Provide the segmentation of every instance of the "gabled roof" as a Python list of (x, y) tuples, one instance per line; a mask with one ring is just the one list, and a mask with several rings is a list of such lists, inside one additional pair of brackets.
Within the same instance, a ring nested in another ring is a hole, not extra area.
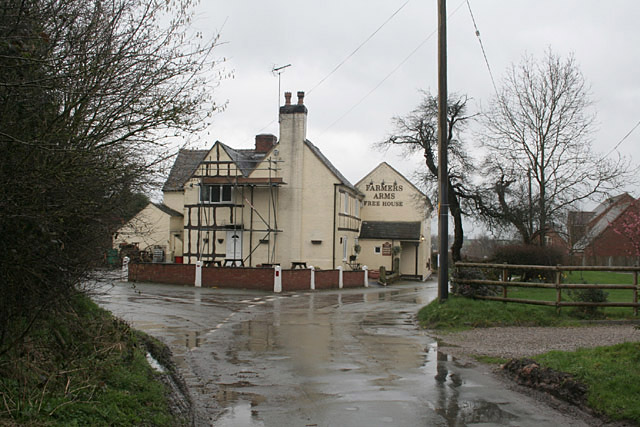
[(152, 202), (153, 205), (160, 210), (165, 213), (171, 216), (176, 217), (181, 217), (184, 215), (183, 214), (163, 204), (159, 203)]
[[(184, 185), (194, 174), (201, 162), (205, 160), (211, 150), (192, 150), (180, 149), (177, 158), (163, 187), (163, 191), (182, 191)], [(235, 149), (217, 140), (216, 144), (219, 144), (245, 177), (249, 176), (266, 156), (269, 152), (260, 152), (253, 149)], [(315, 145), (308, 140), (303, 142), (336, 177), (340, 183), (353, 191), (359, 195), (363, 194), (342, 175), (338, 169), (329, 161)]]
[[(390, 169), (402, 179), (410, 185), (417, 192), (422, 195), (426, 197), (425, 193), (417, 187), (403, 175), (398, 171), (386, 162), (382, 162), (372, 170), (359, 181), (355, 185), (359, 187), (362, 184), (367, 182), (365, 181), (379, 169), (383, 167), (386, 167)], [(431, 205), (430, 200), (428, 205)]]
[(360, 191), (343, 176), (340, 172), (322, 153), (315, 145), (308, 140), (303, 141), (310, 149), (321, 161), (340, 181), (343, 185), (354, 191), (357, 195), (363, 195)]
[(218, 142), (220, 145), (231, 159), (237, 166), (245, 177), (249, 176), (256, 168), (261, 161), (265, 158), (267, 153), (263, 152), (259, 152), (254, 149), (234, 149), (223, 143)]
[(204, 159), (210, 150), (194, 150), (180, 149), (176, 158), (175, 162), (163, 187), (163, 191), (182, 191), (184, 184), (188, 181), (200, 164)]
[(419, 241), (421, 238), (420, 232), (421, 226), (421, 222), (404, 222), (382, 221), (363, 221), (362, 224), (359, 238), (364, 239), (376, 239), (399, 240), (406, 240)]
[(588, 226), (587, 233), (572, 247), (576, 251), (583, 251), (602, 233), (606, 230), (608, 226), (616, 220), (629, 206), (635, 202), (635, 199), (626, 193), (608, 199), (597, 207), (594, 212), (594, 217)]

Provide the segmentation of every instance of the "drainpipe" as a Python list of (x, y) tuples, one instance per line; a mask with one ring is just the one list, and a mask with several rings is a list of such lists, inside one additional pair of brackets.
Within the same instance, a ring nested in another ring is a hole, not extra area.
[[(254, 210), (252, 207), (250, 210), (250, 223), (249, 242), (249, 246), (250, 250), (248, 262), (250, 267), (254, 265), (252, 264), (253, 242), (253, 237), (254, 215)], [(254, 206), (254, 186), (250, 186), (251, 192), (251, 206)]]
[(336, 260), (336, 222), (337, 216), (336, 207), (337, 203), (336, 198), (337, 188), (337, 184), (334, 184), (333, 209), (333, 236), (332, 240), (333, 244), (332, 255), (332, 269), (336, 270), (335, 258)]

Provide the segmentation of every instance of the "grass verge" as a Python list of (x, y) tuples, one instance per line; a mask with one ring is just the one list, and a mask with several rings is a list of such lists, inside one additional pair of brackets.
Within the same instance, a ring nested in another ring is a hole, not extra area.
[[(569, 310), (560, 311), (559, 315), (553, 307), (499, 302), (494, 301), (476, 300), (464, 297), (450, 296), (445, 304), (434, 301), (420, 310), (418, 314), (418, 319), (423, 327), (448, 331), (456, 331), (479, 327), (508, 326), (561, 326), (578, 325), (580, 321), (570, 315)], [(529, 295), (521, 298), (530, 298)]]
[[(573, 307), (565, 307), (557, 314), (555, 307), (476, 300), (451, 295), (446, 304), (433, 303), (423, 308), (418, 316), (422, 326), (434, 329), (462, 330), (477, 327), (506, 326), (571, 326), (579, 325), (581, 320), (585, 320), (584, 310)], [(603, 272), (572, 272), (564, 278), (564, 283), (611, 284), (633, 284), (633, 275), (625, 273)], [(546, 301), (556, 301), (556, 289), (516, 288), (509, 288), (508, 296), (513, 298)], [(625, 307), (606, 307), (599, 309), (593, 313), (597, 319), (637, 319), (633, 314), (633, 309)], [(607, 290), (607, 300), (614, 302), (633, 302), (633, 290)], [(566, 289), (563, 293), (563, 299), (567, 300), (571, 298), (570, 294)]]
[(148, 339), (100, 308), (86, 296), (76, 295), (66, 306), (50, 317), (40, 319), (23, 342), (0, 357), (0, 424), (77, 426), (82, 425), (180, 425), (186, 423), (172, 415), (167, 403), (168, 389), (159, 379), (159, 374), (152, 370), (146, 359), (147, 350), (142, 341)]
[(597, 412), (604, 414), (615, 420), (630, 420), (640, 424), (640, 378), (640, 373), (637, 368), (640, 358), (640, 343), (635, 343), (625, 343), (607, 347), (600, 347), (592, 349), (582, 349), (572, 352), (564, 352), (554, 351), (537, 356), (535, 360), (543, 366), (571, 374), (577, 379), (588, 386), (588, 405)]

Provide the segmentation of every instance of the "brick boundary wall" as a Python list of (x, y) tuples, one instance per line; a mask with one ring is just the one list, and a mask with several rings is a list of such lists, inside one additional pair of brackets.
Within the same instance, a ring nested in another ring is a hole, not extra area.
[(274, 285), (274, 271), (270, 268), (249, 268), (227, 267), (202, 267), (202, 287), (213, 288), (211, 287), (242, 289), (247, 289), (269, 291), (273, 291)]
[[(282, 270), (282, 291), (305, 290), (309, 290), (311, 285), (311, 270), (307, 269), (302, 270)], [(316, 283), (317, 281), (317, 274), (316, 276)]]
[(345, 288), (364, 287), (364, 271), (344, 271), (343, 274), (343, 287)]
[[(239, 289), (247, 289), (269, 291), (274, 291), (274, 269), (270, 268), (242, 267), (202, 267), (202, 287), (213, 288), (213, 287)], [(195, 286), (195, 265), (191, 264), (137, 263), (130, 263), (128, 279), (133, 282), (149, 282), (190, 286)], [(310, 290), (311, 270), (282, 270), (282, 291)], [(315, 289), (339, 289), (339, 270), (317, 270), (315, 274)], [(364, 287), (364, 271), (348, 271), (343, 273), (343, 288)]]
[(158, 264), (136, 263), (129, 263), (129, 281), (136, 282), (150, 282), (180, 285), (194, 285), (195, 271), (195, 265), (179, 264)]
[(315, 289), (330, 289), (339, 287), (339, 270), (321, 270), (315, 272)]

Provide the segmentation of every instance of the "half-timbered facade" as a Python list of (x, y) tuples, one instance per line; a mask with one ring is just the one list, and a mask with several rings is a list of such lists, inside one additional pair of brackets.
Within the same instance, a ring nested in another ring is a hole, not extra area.
[[(353, 259), (360, 247), (358, 241), (362, 227), (365, 193), (347, 180), (306, 136), (308, 111), (304, 103), (304, 93), (299, 91), (297, 103), (291, 103), (291, 93), (285, 93), (285, 105), (280, 107), (280, 136), (262, 134), (256, 136), (255, 147), (251, 149), (235, 149), (219, 141), (207, 150), (180, 150), (163, 188), (164, 205), (182, 214), (182, 232), (169, 239), (181, 248), (166, 248), (165, 253), (180, 253), (182, 262), (191, 264), (201, 261), (204, 265), (221, 266), (227, 265), (253, 267), (278, 264), (285, 268), (314, 266), (321, 269), (334, 269), (340, 266), (346, 269), (358, 268), (362, 264)], [(420, 240), (412, 235), (401, 243), (407, 252), (413, 251), (410, 271), (412, 275), (425, 277)], [(401, 213), (400, 222), (408, 218), (416, 222), (415, 207), (407, 203), (404, 209), (383, 209), (381, 215), (393, 221), (388, 215), (411, 210), (410, 214)], [(421, 222), (418, 235), (423, 237), (430, 234)], [(405, 179), (393, 170), (383, 169), (375, 173), (394, 173), (405, 183)], [(414, 186), (404, 184), (409, 192), (414, 193)], [(375, 217), (377, 211), (370, 206), (367, 210)], [(413, 268), (418, 255), (421, 268)]]

